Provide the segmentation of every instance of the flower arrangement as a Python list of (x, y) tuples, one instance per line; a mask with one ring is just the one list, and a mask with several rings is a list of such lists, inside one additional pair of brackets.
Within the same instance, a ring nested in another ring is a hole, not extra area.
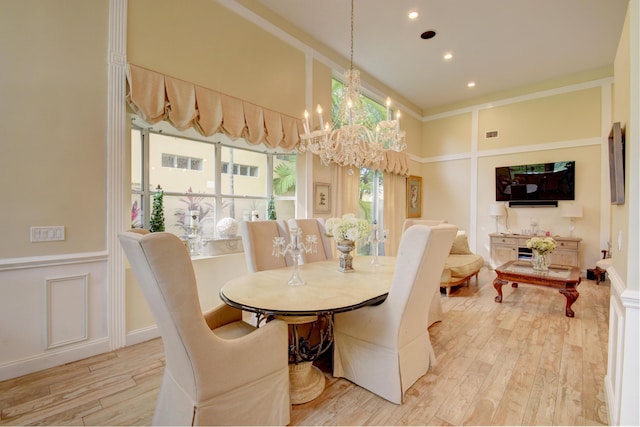
[(346, 240), (356, 241), (356, 240), (367, 237), (371, 231), (371, 226), (367, 220), (357, 218), (354, 214), (346, 214), (339, 218), (330, 218), (326, 220), (325, 225), (327, 236), (332, 237), (338, 242)]
[(549, 253), (555, 249), (557, 244), (553, 238), (549, 237), (532, 237), (526, 241), (526, 246), (531, 249), (533, 249), (541, 253)]

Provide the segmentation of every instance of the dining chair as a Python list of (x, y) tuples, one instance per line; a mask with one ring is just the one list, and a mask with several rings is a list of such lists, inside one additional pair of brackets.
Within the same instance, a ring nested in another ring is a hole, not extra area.
[(163, 232), (144, 234), (138, 230), (119, 233), (119, 239), (153, 315), (162, 338), (165, 354), (165, 367), (153, 419), (153, 425), (287, 425), (290, 420), (290, 410), (287, 323), (275, 319), (258, 329), (241, 320), (241, 311), (223, 304), (205, 313), (201, 311), (195, 275), (188, 250), (177, 236)]
[(335, 314), (334, 335), (334, 359), (333, 376), (342, 377), (396, 404), (402, 404), (405, 391), (424, 375), (435, 362), (435, 355), (431, 344), (427, 326), (428, 310), (435, 289), (439, 287), (439, 279), (458, 228), (448, 223), (434, 226), (414, 225), (408, 228), (401, 237), (391, 289), (385, 301), (379, 305), (363, 307), (357, 310)]
[(284, 257), (278, 257), (273, 255), (273, 244), (274, 238), (279, 237), (285, 238), (286, 243), (289, 243), (289, 229), (285, 220), (260, 220), (256, 221), (241, 221), (239, 226), (247, 264), (248, 273), (253, 273), (266, 270), (285, 267), (293, 265), (291, 255), (287, 253)]
[[(439, 287), (434, 290), (434, 296), (431, 301), (428, 318), (428, 327), (443, 320), (444, 316), (440, 296), (440, 289)], [(447, 222), (446, 220), (434, 219), (417, 219), (407, 218), (403, 224), (403, 232), (411, 226), (413, 225), (420, 224), (430, 226), (442, 224)]]
[(316, 251), (302, 254), (303, 263), (307, 263), (319, 261), (330, 260), (334, 258), (330, 239), (326, 234), (324, 219), (320, 218), (300, 219), (295, 219), (293, 218), (288, 220), (289, 229), (297, 228), (301, 229), (303, 238), (310, 235), (317, 235), (318, 247)]

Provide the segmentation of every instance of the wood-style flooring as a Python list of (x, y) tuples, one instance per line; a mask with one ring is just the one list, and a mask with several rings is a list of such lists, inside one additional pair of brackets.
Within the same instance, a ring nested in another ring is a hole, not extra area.
[[(395, 405), (343, 379), (334, 379), (326, 368), (326, 389), (316, 400), (292, 408), (291, 425), (607, 425), (607, 416), (604, 396), (608, 335), (609, 283), (584, 280), (578, 288), (580, 295), (573, 307), (577, 317), (571, 319), (564, 316), (565, 297), (553, 289), (523, 284), (516, 289), (505, 285), (503, 303), (494, 303), (493, 270), (482, 269), (478, 286), (473, 280), (469, 287), (455, 288), (448, 298), (443, 295), (444, 320), (429, 329), (438, 364), (407, 391), (404, 405)], [(150, 425), (164, 364), (163, 346), (159, 338), (147, 342), (10, 380), (0, 382), (0, 425)]]

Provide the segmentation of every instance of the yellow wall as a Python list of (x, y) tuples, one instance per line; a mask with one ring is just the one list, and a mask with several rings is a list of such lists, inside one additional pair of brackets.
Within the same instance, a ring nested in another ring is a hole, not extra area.
[(285, 43), (214, 1), (206, 0), (194, 0), (177, 2), (172, 0), (129, 0), (128, 5), (128, 19), (127, 58), (129, 62), (167, 75), (186, 80), (294, 117), (300, 117), (304, 108), (305, 80), (305, 60), (303, 52)]
[[(613, 101), (613, 122), (620, 122), (622, 127), (626, 130), (626, 141), (627, 147), (625, 157), (625, 204), (619, 205), (611, 205), (611, 221), (612, 255), (615, 270), (629, 288), (639, 290), (640, 284), (636, 281), (627, 281), (628, 261), (628, 239), (632, 238), (629, 234), (629, 208), (630, 158), (630, 150), (633, 139), (628, 126), (630, 122), (631, 91), (630, 40), (630, 17), (627, 15), (615, 59), (614, 66), (615, 79)], [(617, 245), (620, 237), (620, 246)], [(637, 148), (637, 135), (636, 138), (636, 150)]]
[[(499, 166), (576, 160), (576, 203), (583, 204), (584, 218), (575, 221), (575, 235), (583, 239), (582, 269), (591, 268), (600, 257), (600, 241), (601, 145), (603, 141), (601, 135), (602, 87), (595, 84), (592, 88), (564, 89), (537, 96), (500, 101), (500, 106), (480, 105), (457, 113), (453, 111), (426, 119), (423, 126), (423, 143), (422, 158), (411, 173), (423, 176), (423, 218), (444, 219), (467, 231), (475, 232), (471, 239), (476, 241), (476, 251), (489, 261), (488, 234), (495, 232), (495, 218), (488, 215), (489, 204), (495, 203), (495, 167)], [(538, 228), (550, 231), (554, 235), (569, 235), (569, 221), (561, 216), (561, 208), (508, 208), (508, 225), (511, 232), (518, 233), (530, 226), (532, 219), (538, 221)], [(499, 138), (485, 139), (484, 132), (498, 130)], [(477, 120), (478, 134), (473, 134), (474, 120)], [(507, 231), (502, 218), (500, 232)]]
[[(108, 4), (106, 0), (87, 1), (81, 0), (56, 1), (19, 0), (2, 2), (0, 17), (0, 56), (1, 60), (0, 97), (0, 192), (2, 196), (0, 228), (0, 259), (105, 250), (106, 245), (106, 166), (105, 149), (107, 90), (107, 46)], [(65, 226), (65, 241), (30, 243), (30, 226)]]
[(423, 142), (422, 149), (419, 154), (425, 157), (431, 157), (463, 153), (471, 151), (472, 136), (471, 113), (464, 113), (433, 120), (424, 121), (422, 138)]
[[(601, 111), (600, 94), (600, 87), (582, 90), (529, 100), (492, 108), (483, 109), (479, 111), (478, 142), (478, 148), (482, 150), (540, 144), (562, 141), (567, 141), (600, 136), (600, 115)], [(485, 139), (485, 134), (489, 131), (498, 131), (498, 138)]]

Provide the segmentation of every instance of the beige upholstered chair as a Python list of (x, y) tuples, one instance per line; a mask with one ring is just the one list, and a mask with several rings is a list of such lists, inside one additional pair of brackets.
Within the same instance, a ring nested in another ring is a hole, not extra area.
[(284, 237), (288, 244), (289, 241), (289, 233), (287, 223), (283, 220), (264, 220), (260, 221), (244, 221), (240, 223), (240, 232), (243, 244), (247, 266), (249, 273), (284, 267), (293, 265), (291, 255), (288, 254), (283, 257), (277, 257), (273, 255), (273, 241), (275, 237)]
[(236, 425), (287, 425), (290, 420), (290, 413), (287, 324), (283, 321), (275, 320), (258, 329), (241, 320), (241, 311), (223, 305), (203, 314), (200, 307), (195, 276), (188, 252), (178, 237), (168, 233), (123, 232), (119, 238), (155, 319), (164, 343), (166, 364), (153, 420), (153, 425), (211, 425), (215, 424)]
[(427, 325), (428, 308), (437, 288), (444, 264), (458, 227), (448, 224), (441, 224), (436, 226), (414, 225), (403, 233), (399, 247), (392, 286), (386, 300), (378, 306), (367, 306), (353, 311), (335, 314), (334, 337), (334, 376), (343, 377), (396, 404), (401, 404), (405, 391), (426, 373), (436, 359), (431, 345)]
[[(440, 289), (439, 287), (434, 290), (434, 296), (431, 301), (428, 318), (428, 326), (430, 326), (437, 322), (442, 321), (443, 315), (442, 303), (440, 297)], [(411, 226), (418, 224), (432, 226), (442, 224), (448, 222), (445, 220), (413, 219), (405, 219), (403, 226), (403, 232)], [(442, 277), (440, 281), (444, 280)]]
[(303, 262), (309, 263), (319, 261), (329, 260), (333, 258), (332, 248), (330, 240), (326, 235), (326, 231), (324, 221), (322, 218), (313, 218), (309, 219), (288, 219), (289, 230), (296, 227), (301, 229), (303, 237), (310, 235), (316, 235), (318, 240), (318, 246), (316, 252), (302, 254)]

